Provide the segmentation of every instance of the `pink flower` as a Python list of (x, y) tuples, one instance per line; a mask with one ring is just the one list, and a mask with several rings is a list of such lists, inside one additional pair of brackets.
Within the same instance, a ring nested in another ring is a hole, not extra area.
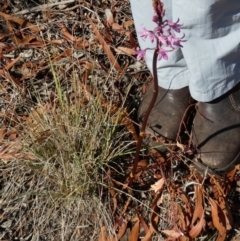
[(161, 41), (159, 42), (165, 45), (167, 45), (167, 43), (166, 38), (168, 38), (164, 35), (160, 33), (158, 36), (158, 40)]
[(149, 31), (149, 38), (152, 43), (153, 43), (155, 38), (155, 34), (151, 31)]
[(157, 13), (156, 12), (155, 10), (152, 18), (152, 20), (153, 22), (158, 23), (159, 21), (159, 17)]
[(158, 60), (161, 60), (162, 58), (166, 60), (168, 60), (168, 56), (167, 52), (170, 52), (172, 50), (164, 50), (163, 48), (159, 47), (158, 50)]
[(138, 33), (143, 40), (146, 40), (147, 36), (148, 38), (149, 33), (143, 25), (141, 25), (141, 31), (138, 32)]
[[(152, 49), (152, 50), (157, 49), (158, 53), (158, 60), (164, 59), (167, 60), (168, 58), (168, 52), (174, 51), (177, 48), (182, 47), (181, 43), (186, 41), (187, 40), (183, 40), (184, 36), (184, 35), (180, 38), (175, 35), (174, 31), (179, 33), (181, 30), (181, 24), (179, 24), (179, 19), (175, 22), (174, 22), (167, 20), (163, 21), (162, 19), (165, 13), (165, 10), (163, 9), (163, 5), (161, 2), (155, 1), (153, 0), (154, 13), (152, 19), (152, 21), (156, 23), (157, 26), (151, 31), (146, 29), (143, 24), (142, 26), (141, 24), (141, 31), (138, 32), (139, 36), (145, 41), (148, 37), (153, 44), (155, 38), (157, 43), (155, 48), (151, 48)], [(145, 57), (146, 53), (146, 52), (149, 48), (142, 50), (139, 48), (137, 48), (136, 51), (137, 56), (137, 60), (143, 59)]]
[(167, 20), (167, 25), (174, 30), (179, 33), (180, 31), (180, 27), (183, 25), (178, 24), (179, 20), (179, 18), (175, 23), (171, 21)]
[(174, 34), (170, 34), (167, 38), (167, 45), (173, 47), (171, 48), (179, 47), (183, 47), (181, 44), (181, 42), (186, 42), (186, 40), (183, 40), (184, 36), (181, 38), (177, 38)]
[(148, 31), (142, 24), (141, 26), (141, 31), (138, 32), (141, 38), (145, 41), (148, 36), (151, 42), (154, 42), (155, 37), (155, 33), (154, 35), (153, 31)]
[(137, 56), (137, 60), (140, 60), (144, 58), (146, 53), (146, 49), (142, 50), (139, 48), (137, 48), (136, 51)]
[(163, 27), (162, 26), (158, 26), (154, 28), (154, 32), (157, 33), (161, 32), (159, 33), (161, 33), (163, 29)]

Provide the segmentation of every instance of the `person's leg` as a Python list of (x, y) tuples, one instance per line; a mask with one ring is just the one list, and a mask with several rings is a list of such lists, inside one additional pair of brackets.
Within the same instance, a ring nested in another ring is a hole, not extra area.
[[(148, 126), (146, 131), (151, 133), (157, 137), (163, 137), (171, 140), (175, 140), (182, 117), (188, 105), (188, 101), (190, 94), (187, 85), (188, 87), (189, 78), (187, 78), (188, 72), (186, 64), (182, 54), (181, 49), (175, 51), (170, 53), (168, 60), (162, 60), (157, 62), (159, 87), (157, 100), (148, 119)], [(157, 26), (152, 20), (153, 13), (154, 13), (151, 0), (130, 0), (135, 26), (137, 32), (141, 30), (142, 23), (147, 30), (152, 30)], [(152, 85), (144, 96), (139, 109), (139, 120), (141, 121), (150, 103), (153, 94)], [(138, 34), (138, 39), (141, 49), (149, 48), (153, 48), (156, 46), (156, 42), (152, 44), (150, 40), (143, 41)], [(166, 11), (166, 18), (170, 20), (172, 19), (172, 12), (171, 1), (168, 0), (164, 1), (164, 7)], [(151, 72), (152, 70), (153, 54), (154, 50), (147, 50), (146, 55), (146, 62)], [(145, 142), (152, 146), (161, 146), (157, 143), (150, 138), (145, 138)], [(167, 149), (163, 148), (157, 148), (162, 151)]]
[[(236, 0), (204, 0), (202, 1), (194, 0), (186, 4), (184, 0), (174, 1), (173, 9), (166, 8), (167, 12), (172, 14), (172, 21), (176, 21), (179, 17), (184, 24), (183, 31), (185, 33), (187, 41), (184, 45), (184, 48), (173, 53), (168, 62), (162, 61), (158, 62), (159, 85), (166, 89), (178, 89), (189, 84), (192, 96), (198, 101), (198, 108), (193, 127), (193, 138), (195, 147), (199, 150), (195, 161), (199, 170), (203, 171), (206, 166), (216, 171), (221, 171), (225, 172), (232, 168), (235, 164), (240, 162), (240, 88), (238, 83), (240, 79), (240, 66), (238, 58), (240, 51), (239, 41), (240, 35), (240, 3)], [(150, 18), (144, 14), (152, 15), (152, 10), (150, 1), (142, 0), (131, 0), (136, 28), (137, 30), (143, 22), (147, 28), (152, 29), (153, 25)], [(147, 63), (150, 71), (152, 67), (152, 54), (149, 50), (147, 54)], [(149, 42), (145, 43), (140, 39), (138, 39), (142, 48), (149, 47)], [(156, 112), (162, 108), (161, 102), (157, 107)], [(178, 95), (174, 93), (173, 98)], [(154, 119), (158, 122), (157, 118)]]
[(185, 35), (187, 40), (182, 50), (185, 59), (190, 73), (189, 89), (192, 97), (198, 101), (198, 107), (193, 126), (193, 144), (197, 148), (198, 154), (195, 160), (198, 169), (203, 171), (207, 167), (215, 171), (221, 172), (225, 172), (231, 169), (235, 164), (240, 162), (240, 84), (238, 84), (240, 80), (240, 6), (239, 0), (194, 0), (190, 1), (186, 4), (186, 0), (177, 0), (173, 6), (173, 21), (176, 21), (178, 17), (184, 25), (182, 31)]
[(173, 21), (177, 21), (178, 17), (183, 24), (182, 31), (185, 35), (187, 42), (183, 43), (182, 51), (190, 73), (189, 80), (189, 87), (192, 97), (198, 101), (204, 102), (208, 102), (219, 97), (234, 87), (240, 80), (240, 0), (191, 0), (186, 4), (186, 0), (176, 0), (172, 6), (173, 16)]

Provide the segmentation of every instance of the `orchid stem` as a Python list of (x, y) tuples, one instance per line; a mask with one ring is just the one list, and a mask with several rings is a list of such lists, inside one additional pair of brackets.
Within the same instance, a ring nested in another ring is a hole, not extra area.
[(158, 85), (157, 66), (158, 51), (159, 50), (155, 49), (153, 57), (153, 78), (154, 84), (153, 95), (150, 103), (148, 109), (147, 109), (145, 114), (143, 120), (140, 130), (140, 134), (137, 143), (135, 157), (131, 174), (130, 175), (128, 183), (128, 187), (131, 187), (134, 179), (135, 177), (136, 172), (139, 160), (140, 151), (142, 144), (143, 139), (145, 135), (145, 131), (147, 124), (148, 118), (156, 101), (158, 94)]

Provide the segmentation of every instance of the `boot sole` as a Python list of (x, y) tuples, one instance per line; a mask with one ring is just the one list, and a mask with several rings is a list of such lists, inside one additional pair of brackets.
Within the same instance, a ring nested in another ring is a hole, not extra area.
[(232, 162), (231, 162), (226, 166), (224, 168), (212, 169), (211, 168), (207, 166), (203, 163), (198, 160), (194, 160), (193, 163), (194, 166), (200, 174), (205, 174), (207, 173), (213, 175), (220, 176), (225, 174), (232, 170), (236, 164), (239, 164), (240, 158), (240, 151), (237, 156), (234, 158)]

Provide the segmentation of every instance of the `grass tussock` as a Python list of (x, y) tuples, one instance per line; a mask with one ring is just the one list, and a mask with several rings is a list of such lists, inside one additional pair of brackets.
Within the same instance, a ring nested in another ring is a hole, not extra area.
[(117, 155), (117, 149), (114, 150), (113, 138), (117, 133), (117, 121), (107, 109), (102, 108), (99, 97), (95, 96), (85, 103), (62, 103), (61, 107), (57, 107), (53, 110), (47, 111), (45, 106), (40, 107), (32, 113), (32, 123), (25, 127), (27, 131), (28, 135), (25, 141), (30, 152), (34, 154), (38, 160), (36, 163), (30, 162), (30, 166), (38, 171), (47, 178), (55, 183), (64, 196), (76, 194), (79, 195), (84, 195), (101, 183), (100, 174), (101, 168)]
[[(103, 178), (108, 177), (105, 172), (109, 162), (124, 154), (129, 145), (123, 141), (126, 132), (120, 123), (122, 110), (105, 100), (101, 91), (96, 85), (97, 81), (92, 77), (88, 84), (81, 84), (75, 80), (71, 81), (71, 94), (66, 94), (61, 90), (61, 86), (56, 84), (56, 96), (48, 101), (43, 101), (38, 97), (37, 107), (32, 109), (24, 122), (17, 123), (21, 140), (23, 159), (10, 162), (6, 165), (1, 165), (4, 170), (2, 175), (1, 206), (5, 215), (11, 217), (13, 230), (19, 229), (18, 237), (31, 237), (31, 240), (96, 240), (101, 226), (111, 226), (111, 220), (109, 211), (106, 205), (106, 194), (103, 185)], [(57, 71), (53, 75), (57, 83)], [(12, 213), (7, 212), (8, 206)], [(7, 238), (13, 238), (8, 233)], [(105, 199), (104, 206), (101, 198)]]

